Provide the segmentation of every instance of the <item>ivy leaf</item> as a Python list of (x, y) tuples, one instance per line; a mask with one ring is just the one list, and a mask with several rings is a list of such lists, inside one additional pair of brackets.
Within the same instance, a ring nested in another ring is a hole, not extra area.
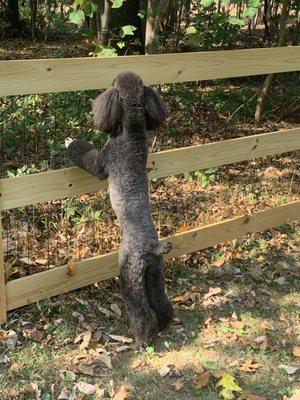
[(220, 386), (223, 388), (220, 392), (219, 394), (226, 400), (232, 400), (236, 397), (235, 396), (234, 392), (242, 392), (242, 390), (240, 386), (236, 383), (235, 378), (231, 375), (227, 373), (223, 373), (222, 372), (220, 381), (216, 384), (216, 387)]
[(123, 0), (113, 0), (112, 8), (120, 8), (122, 6), (123, 2)]
[(221, 4), (222, 2), (222, 6), (227, 7), (231, 4), (231, 0), (222, 0)]
[(127, 35), (131, 35), (132, 36), (134, 35), (134, 31), (138, 29), (135, 26), (131, 25), (126, 25), (122, 27), (121, 28), (119, 32), (120, 37), (123, 38)]
[(142, 19), (144, 19), (147, 13), (148, 12), (144, 9), (143, 9), (139, 10), (139, 11), (137, 15)]
[(200, 3), (203, 7), (209, 7), (216, 1), (214, 0), (201, 0)]
[(245, 25), (243, 21), (241, 19), (234, 17), (229, 16), (228, 21), (228, 23), (232, 25), (237, 26), (243, 27)]
[(97, 46), (95, 50), (95, 55), (96, 53), (97, 57), (113, 57), (117, 56), (117, 53), (115, 48), (106, 46)]
[(187, 28), (185, 32), (187, 36), (188, 35), (189, 35), (197, 33), (197, 29), (193, 26), (191, 26)]
[(94, 12), (98, 11), (98, 7), (95, 3), (91, 2), (89, 2), (85, 4), (84, 11), (86, 16), (92, 17), (94, 13)]
[(70, 22), (71, 22), (78, 25), (79, 23), (85, 19), (85, 15), (83, 11), (79, 9), (80, 10), (75, 10), (70, 13), (69, 18)]
[(257, 13), (258, 12), (258, 8), (252, 7), (248, 7), (244, 10), (243, 14), (243, 18), (250, 19), (254, 17)]
[(123, 41), (119, 41), (118, 43), (117, 41), (117, 46), (121, 49), (125, 47), (125, 42)]
[(261, 6), (261, 0), (249, 0), (248, 2), (248, 6), (251, 7), (256, 8), (260, 8)]

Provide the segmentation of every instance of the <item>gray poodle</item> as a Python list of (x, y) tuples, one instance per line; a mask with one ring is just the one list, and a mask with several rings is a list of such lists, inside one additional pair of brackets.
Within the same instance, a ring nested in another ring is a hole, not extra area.
[(147, 148), (146, 130), (153, 130), (161, 123), (166, 116), (166, 110), (160, 98), (150, 87), (144, 86), (140, 77), (131, 72), (123, 72), (116, 77), (111, 87), (95, 99), (93, 106), (94, 123), (97, 128), (110, 134), (110, 138), (99, 152), (85, 140), (77, 140), (67, 139), (66, 144), (68, 155), (74, 163), (100, 179), (109, 178), (109, 190), (112, 206), (117, 216), (120, 225), (121, 235), (121, 245), (119, 255), (121, 291), (129, 318), (130, 325), (137, 342), (141, 344), (149, 343), (155, 339), (159, 331), (163, 329), (171, 322), (173, 315), (173, 307), (165, 292), (163, 256), (173, 248), (171, 243), (161, 244), (158, 240), (158, 234), (152, 221), (149, 202), (148, 181), (146, 166), (148, 153)]

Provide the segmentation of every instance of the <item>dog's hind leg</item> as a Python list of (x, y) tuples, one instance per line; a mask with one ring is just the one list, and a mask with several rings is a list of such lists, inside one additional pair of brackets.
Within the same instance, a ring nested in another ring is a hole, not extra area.
[(165, 329), (172, 321), (174, 312), (172, 303), (168, 298), (165, 289), (165, 281), (163, 267), (162, 257), (156, 256), (152, 257), (148, 267), (146, 271), (146, 291), (149, 303), (151, 308), (155, 310), (156, 315), (158, 323), (159, 330)]
[(158, 332), (158, 324), (156, 315), (149, 305), (145, 289), (145, 280), (146, 260), (141, 257), (131, 257), (131, 261), (122, 262), (120, 268), (120, 283), (122, 295), (132, 331), (137, 342), (142, 345), (150, 343), (156, 339)]

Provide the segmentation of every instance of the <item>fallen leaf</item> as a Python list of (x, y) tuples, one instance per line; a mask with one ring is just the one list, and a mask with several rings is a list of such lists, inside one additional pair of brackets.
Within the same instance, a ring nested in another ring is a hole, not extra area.
[(171, 385), (174, 386), (175, 390), (178, 391), (183, 387), (183, 384), (180, 379), (176, 379), (176, 381)]
[(279, 317), (279, 320), (283, 322), (288, 322), (284, 314), (282, 312)]
[(206, 386), (208, 384), (210, 376), (211, 376), (209, 372), (204, 372), (197, 376), (196, 380), (194, 384), (195, 388), (198, 389), (199, 389)]
[(94, 371), (93, 367), (87, 365), (81, 364), (80, 363), (77, 367), (77, 371), (82, 374), (87, 375), (94, 376)]
[(218, 393), (226, 400), (233, 400), (235, 397), (234, 392), (242, 392), (241, 388), (237, 383), (234, 377), (234, 376), (231, 375), (225, 372), (221, 373), (221, 378), (217, 384), (216, 383), (216, 387), (222, 386), (220, 387), (224, 388)]
[(288, 375), (293, 375), (299, 368), (300, 367), (286, 365), (282, 364), (281, 365), (280, 363), (279, 368), (284, 370)]
[(211, 297), (217, 294), (221, 293), (222, 289), (219, 287), (215, 287), (217, 288), (209, 288), (208, 294), (207, 292), (203, 297), (204, 300), (206, 300)]
[(240, 370), (244, 372), (253, 372), (257, 370), (261, 365), (262, 364), (256, 363), (255, 363), (251, 360), (246, 360), (239, 368)]
[(249, 392), (245, 392), (243, 391), (240, 396), (239, 396), (237, 400), (266, 400), (266, 398), (261, 396), (256, 395)]
[(118, 353), (126, 351), (131, 349), (131, 347), (127, 345), (122, 345), (124, 346), (120, 346), (115, 349)]
[(131, 394), (132, 388), (127, 382), (124, 382), (114, 395), (113, 398), (113, 400), (123, 400), (125, 399)]
[(91, 340), (92, 332), (89, 330), (85, 331), (82, 335), (82, 342), (79, 347), (79, 350), (82, 350), (86, 349), (89, 345)]
[(300, 346), (296, 346), (293, 348), (293, 352), (294, 356), (299, 357), (300, 357)]
[(118, 342), (125, 343), (130, 343), (134, 340), (130, 338), (129, 338), (119, 335), (108, 334), (112, 339)]
[(10, 332), (9, 330), (7, 337), (5, 341), (5, 344), (8, 349), (12, 350), (14, 349), (16, 345), (18, 340), (18, 336), (16, 332), (12, 330)]
[(165, 366), (161, 369), (159, 371), (159, 375), (162, 377), (166, 377), (164, 376), (168, 375), (171, 370), (169, 366), (167, 365)]
[(40, 400), (41, 398), (41, 390), (39, 388), (37, 383), (35, 382), (31, 382), (31, 386), (34, 391), (36, 396), (36, 400)]
[(274, 330), (274, 326), (269, 322), (266, 320), (265, 320), (261, 322), (261, 326), (263, 329), (272, 330), (272, 331)]
[(293, 394), (291, 398), (288, 400), (300, 400), (300, 391), (297, 391), (297, 392)]
[(77, 387), (80, 392), (86, 395), (91, 395), (95, 393), (96, 391), (96, 387), (93, 385), (86, 382), (80, 382), (76, 384)]
[(69, 262), (67, 266), (67, 276), (70, 277), (74, 276), (76, 274), (76, 270), (77, 268), (75, 263), (71, 262)]
[(113, 315), (113, 313), (107, 309), (103, 307), (99, 306), (97, 307), (99, 311), (108, 317), (108, 318)]
[(112, 303), (110, 307), (117, 317), (118, 318), (120, 318), (122, 316), (122, 312), (118, 305), (116, 303)]
[(83, 315), (75, 311), (72, 313), (72, 314), (73, 317), (77, 318), (80, 323), (84, 322), (84, 318), (85, 319)]
[(19, 364), (15, 363), (13, 363), (8, 370), (9, 377), (10, 376), (12, 376), (19, 373), (20, 369), (20, 368)]
[(70, 393), (66, 386), (62, 389), (62, 390), (59, 396), (58, 395), (58, 400), (68, 400), (70, 397)]

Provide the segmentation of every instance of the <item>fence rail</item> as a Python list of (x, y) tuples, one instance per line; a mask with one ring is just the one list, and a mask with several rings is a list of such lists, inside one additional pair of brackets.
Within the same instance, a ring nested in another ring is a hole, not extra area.
[[(247, 160), (296, 150), (300, 148), (300, 127), (298, 128), (234, 139), (202, 145), (187, 147), (150, 154), (148, 163), (149, 179), (165, 177), (199, 169), (204, 169), (214, 166), (219, 166)], [(6, 179), (0, 179), (0, 210), (10, 209), (22, 206), (32, 205), (42, 202), (59, 199), (94, 191), (107, 189), (107, 181), (101, 181), (79, 168), (75, 167)]]
[[(137, 72), (147, 84), (156, 84), (243, 76), (281, 72), (296, 71), (300, 69), (300, 46), (293, 47), (163, 55), (135, 56), (105, 59), (76, 59), (0, 61), (0, 96), (105, 88), (110, 84), (114, 76), (125, 69)], [(100, 181), (78, 168), (69, 168), (32, 175), (0, 180), (0, 323), (6, 320), (6, 312), (24, 305), (116, 276), (118, 273), (117, 252), (77, 262), (77, 271), (74, 276), (68, 277), (67, 266), (57, 267), (51, 270), (5, 283), (5, 276), (1, 220), (1, 211), (27, 205), (63, 198), (97, 190), (105, 190), (108, 183)], [(150, 155), (148, 164), (149, 178), (159, 178), (194, 170), (208, 168), (296, 150), (300, 148), (300, 128), (257, 135), (202, 145), (166, 151)], [(300, 217), (300, 200), (287, 204), (197, 228), (162, 239), (173, 241), (174, 247), (168, 258), (176, 257), (251, 233), (271, 228)]]
[(113, 79), (120, 72), (126, 70), (132, 70), (139, 74), (146, 84), (155, 84), (174, 83), (246, 76), (272, 73), (298, 71), (300, 62), (300, 46), (292, 47), (270, 48), (191, 53), (138, 56), (132, 56), (105, 58), (83, 58), (0, 61), (0, 96), (83, 90), (102, 89), (110, 86)]

